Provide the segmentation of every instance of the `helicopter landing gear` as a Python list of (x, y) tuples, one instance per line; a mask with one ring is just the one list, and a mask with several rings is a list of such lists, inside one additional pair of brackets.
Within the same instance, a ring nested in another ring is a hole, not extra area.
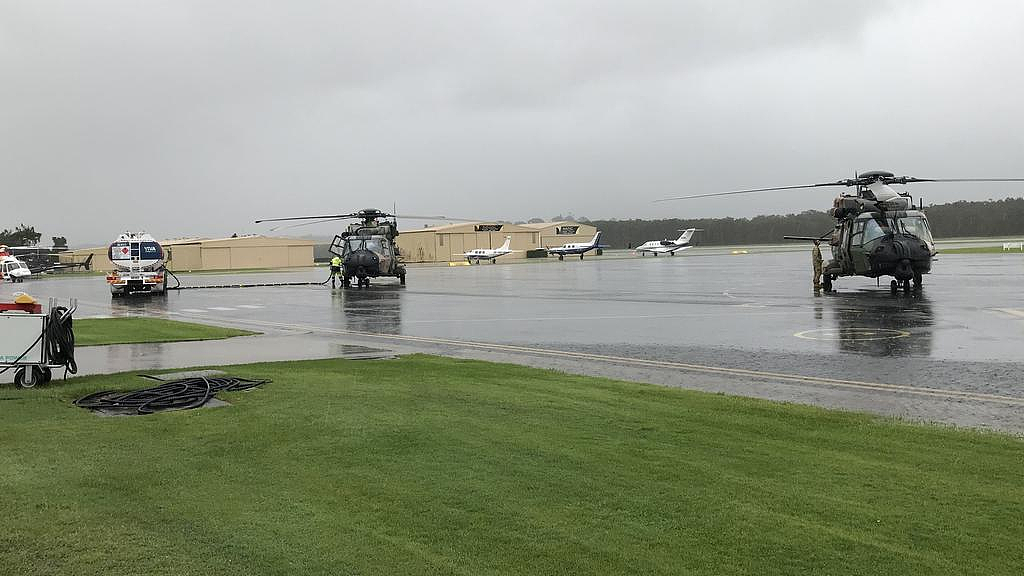
[(921, 276), (916, 273), (913, 282), (909, 279), (905, 280), (892, 280), (890, 283), (890, 289), (893, 294), (896, 294), (901, 288), (905, 293), (909, 293), (913, 290), (918, 292), (921, 288)]
[(915, 272), (913, 280), (913, 291), (918, 292), (922, 290), (923, 282), (923, 274)]
[(349, 276), (343, 276), (342, 279), (342, 287), (347, 288), (351, 286), (351, 277)]
[(405, 273), (403, 273), (398, 276), (400, 283), (400, 285), (405, 285), (406, 283), (406, 277)]
[(824, 274), (822, 278), (822, 287), (825, 293), (830, 293), (833, 289), (832, 280), (832, 276), (829, 274)]

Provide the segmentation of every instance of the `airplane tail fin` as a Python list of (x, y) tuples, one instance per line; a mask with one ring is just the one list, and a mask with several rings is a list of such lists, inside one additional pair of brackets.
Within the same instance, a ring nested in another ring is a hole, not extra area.
[(591, 242), (591, 245), (596, 246), (600, 245), (600, 239), (602, 235), (602, 231), (597, 231), (594, 237)]
[(677, 239), (677, 243), (688, 243), (691, 239), (693, 235), (696, 231), (701, 231), (701, 229), (690, 228), (690, 229), (683, 230), (681, 236)]
[(501, 251), (506, 251), (510, 249), (511, 236), (507, 235), (503, 244), (499, 249)]
[(94, 254), (90, 253), (84, 262), (82, 262), (82, 267), (86, 270), (88, 271), (92, 269), (91, 266), (91, 262), (94, 255)]

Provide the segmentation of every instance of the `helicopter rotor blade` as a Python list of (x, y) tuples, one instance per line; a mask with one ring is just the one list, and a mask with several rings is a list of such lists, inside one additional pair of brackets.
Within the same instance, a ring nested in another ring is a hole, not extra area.
[(1024, 182), (1024, 178), (957, 178), (937, 179), (927, 178), (905, 177), (899, 177), (892, 183), (902, 184), (916, 182)]
[(481, 221), (481, 219), (472, 219), (443, 216), (428, 216), (412, 215), (400, 214), (393, 216), (400, 218), (416, 220), (428, 220), (472, 222)]
[(332, 218), (307, 222), (274, 226), (267, 231), (274, 231), (299, 227), (308, 226), (348, 219), (343, 217)]
[(667, 198), (655, 200), (654, 202), (659, 202), (688, 199), (743, 194), (785, 190), (802, 189), (836, 186), (849, 186), (848, 181), (843, 180), (835, 182), (802, 185), (760, 188), (739, 190), (723, 192), (709, 193), (676, 197)]
[(255, 223), (282, 221), (307, 220), (319, 219), (341, 219), (358, 216), (358, 214), (342, 214), (340, 215), (329, 215), (313, 216), (297, 217), (275, 218), (256, 220)]

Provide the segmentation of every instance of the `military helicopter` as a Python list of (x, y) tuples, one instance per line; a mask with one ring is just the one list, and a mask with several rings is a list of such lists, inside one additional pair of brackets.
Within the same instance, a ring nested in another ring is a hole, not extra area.
[[(342, 259), (342, 285), (349, 288), (354, 280), (359, 287), (369, 287), (371, 278), (383, 277), (396, 277), (402, 285), (406, 285), (406, 267), (399, 262), (400, 254), (395, 240), (399, 233), (397, 227), (397, 215), (383, 212), (374, 208), (367, 208), (354, 213), (330, 215), (263, 219), (255, 223), (312, 220), (295, 226), (302, 226), (348, 219), (357, 219), (344, 232), (335, 236), (330, 246), (330, 252)], [(451, 218), (440, 216), (412, 216), (404, 215), (401, 217), (422, 220), (462, 221), (463, 219)]]
[(1024, 182), (1024, 179), (983, 178), (979, 179), (939, 179), (898, 176), (886, 171), (872, 171), (858, 174), (854, 178), (814, 184), (750, 189), (667, 198), (662, 201), (832, 186), (855, 188), (854, 194), (843, 193), (835, 199), (829, 214), (836, 219), (835, 229), (819, 237), (784, 236), (785, 239), (819, 241), (828, 239), (833, 257), (823, 268), (823, 286), (826, 292), (832, 291), (832, 283), (841, 276), (863, 276), (873, 278), (891, 276), (890, 288), (894, 293), (901, 288), (905, 291), (922, 289), (923, 275), (930, 272), (932, 260), (936, 253), (928, 220), (920, 202), (915, 206), (911, 194), (892, 190), (891, 185), (924, 182)]

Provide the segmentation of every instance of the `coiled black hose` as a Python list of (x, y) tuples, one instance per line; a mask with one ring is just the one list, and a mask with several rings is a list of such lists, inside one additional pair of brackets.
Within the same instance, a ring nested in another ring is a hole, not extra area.
[(56, 306), (51, 309), (47, 323), (44, 342), (47, 348), (47, 359), (51, 365), (63, 365), (65, 369), (64, 379), (69, 374), (77, 374), (77, 365), (74, 355), (75, 339), (73, 329), (73, 319), (67, 308)]
[[(203, 405), (220, 391), (238, 391), (247, 390), (272, 381), (268, 380), (255, 380), (231, 377), (192, 377), (165, 382), (150, 388), (128, 392), (102, 391), (85, 396), (75, 401), (75, 405), (92, 410), (102, 410), (122, 414), (150, 414), (161, 411), (194, 409)], [(144, 378), (160, 380), (157, 376), (139, 375)]]

